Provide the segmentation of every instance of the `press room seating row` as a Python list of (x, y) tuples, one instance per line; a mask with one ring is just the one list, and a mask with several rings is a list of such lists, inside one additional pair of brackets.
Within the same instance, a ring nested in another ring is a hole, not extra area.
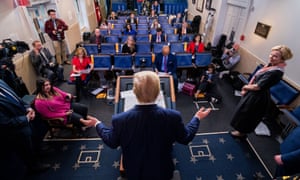
[[(119, 53), (121, 54), (104, 54), (96, 55), (92, 56), (94, 64), (94, 69), (97, 70), (109, 70), (114, 69), (121, 70), (132, 69), (134, 65), (134, 67), (140, 67), (144, 68), (149, 67), (153, 67), (153, 62), (155, 58), (155, 54), (149, 53), (138, 53), (133, 56), (129, 54), (125, 54)], [(177, 62), (177, 67), (180, 68), (188, 68), (193, 67), (192, 61), (193, 57), (194, 56), (190, 53), (178, 53), (174, 56), (176, 56)], [(211, 57), (212, 59), (211, 53), (196, 53), (195, 56), (195, 65), (199, 67), (204, 67), (208, 66), (211, 62)]]
[[(159, 43), (141, 42), (137, 42), (136, 44), (137, 52), (140, 53), (150, 53), (148, 52), (158, 53), (162, 51), (163, 46), (169, 45), (170, 46), (170, 50), (172, 54), (180, 53), (182, 52), (186, 52), (187, 42), (183, 42)], [(122, 48), (122, 44), (120, 43), (102, 43), (101, 46), (101, 53), (104, 54), (111, 54), (120, 53)], [(82, 45), (86, 50), (88, 55), (95, 55), (99, 54), (98, 51), (98, 45), (96, 44), (82, 44)]]

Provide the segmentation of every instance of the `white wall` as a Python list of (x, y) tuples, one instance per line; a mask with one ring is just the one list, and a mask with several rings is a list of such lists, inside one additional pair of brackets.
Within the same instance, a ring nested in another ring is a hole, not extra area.
[[(250, 15), (248, 23), (245, 29), (245, 41), (240, 44), (247, 49), (256, 56), (265, 62), (269, 61), (268, 60), (268, 56), (271, 48), (276, 45), (280, 44), (284, 44), (291, 48), (294, 54), (294, 58), (287, 62), (286, 73), (285, 71), (286, 78), (300, 86), (300, 75), (299, 71), (300, 63), (299, 59), (300, 55), (300, 51), (298, 51), (300, 44), (300, 32), (299, 34), (300, 25), (297, 18), (300, 18), (300, 13), (299, 9), (300, 5), (300, 0), (254, 0), (253, 6)], [(266, 24), (271, 25), (271, 29), (267, 38), (267, 39), (257, 36), (254, 32), (256, 25), (258, 21)]]

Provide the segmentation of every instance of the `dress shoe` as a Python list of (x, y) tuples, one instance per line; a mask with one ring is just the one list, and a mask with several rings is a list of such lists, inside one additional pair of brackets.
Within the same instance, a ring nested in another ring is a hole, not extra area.
[(64, 61), (64, 65), (65, 64), (71, 65), (71, 62), (69, 61)]
[(247, 135), (239, 132), (240, 131), (233, 130), (228, 133), (232, 136), (232, 137), (236, 139), (245, 140), (247, 137)]

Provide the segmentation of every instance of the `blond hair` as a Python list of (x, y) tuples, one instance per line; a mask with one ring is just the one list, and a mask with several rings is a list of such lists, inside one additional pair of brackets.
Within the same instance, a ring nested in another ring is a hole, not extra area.
[(76, 49), (75, 56), (78, 56), (80, 52), (83, 52), (83, 56), (87, 56), (87, 53), (85, 48), (83, 47), (79, 47)]
[(278, 45), (276, 46), (275, 46), (270, 50), (275, 51), (279, 51), (281, 54), (281, 56), (284, 61), (287, 60), (291, 59), (293, 56), (293, 54), (291, 50), (287, 46), (283, 45)]
[(150, 103), (155, 102), (156, 99), (159, 94), (160, 90), (160, 82), (159, 78), (157, 74), (151, 71), (142, 71), (135, 74), (134, 73), (133, 86), (133, 92), (134, 92), (136, 96), (138, 101), (141, 103)]

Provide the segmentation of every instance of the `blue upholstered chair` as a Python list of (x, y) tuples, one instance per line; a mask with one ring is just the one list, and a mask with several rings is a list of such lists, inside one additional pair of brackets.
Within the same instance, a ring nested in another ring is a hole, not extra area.
[(211, 65), (212, 54), (210, 53), (196, 53), (195, 56), (195, 62), (196, 66), (201, 67), (207, 67), (210, 63)]
[[(106, 54), (114, 54), (116, 53), (115, 44), (116, 43), (102, 43), (101, 46), (101, 53)], [(119, 52), (121, 52), (121, 46), (119, 43)]]
[(178, 42), (179, 40), (179, 34), (167, 34), (167, 41), (170, 42)]
[(105, 40), (106, 43), (118, 43), (119, 41), (119, 36), (117, 35), (108, 35), (104, 36)]
[(87, 53), (88, 56), (93, 55), (99, 54), (98, 53), (98, 45), (96, 44), (83, 44), (83, 47), (86, 49)]
[(138, 42), (136, 43), (137, 53), (150, 53), (151, 51), (151, 43), (149, 42)]
[(298, 96), (299, 92), (298, 90), (293, 87), (283, 80), (280, 80), (279, 82), (270, 88), (270, 91), (273, 102), (277, 105), (288, 105)]
[(110, 32), (111, 35), (118, 35), (118, 36), (122, 35), (122, 29), (118, 29), (114, 28), (115, 29), (111, 29)]
[(135, 39), (136, 37), (136, 42), (149, 42), (149, 35), (147, 34), (143, 34), (145, 35), (136, 35), (136, 36)]
[(192, 53), (176, 53), (177, 65), (178, 68), (188, 68), (193, 66), (192, 63)]
[(94, 58), (94, 70), (110, 70), (112, 66), (111, 55), (107, 54), (103, 54), (99, 55), (95, 55)]
[(137, 29), (137, 34), (140, 35), (148, 35), (149, 34), (149, 30), (147, 29)]
[(138, 67), (152, 67), (152, 54), (150, 53), (137, 53), (134, 58), (135, 66)]
[(168, 45), (168, 43), (164, 42), (166, 43), (153, 43), (153, 53), (156, 53), (154, 54), (162, 52), (162, 48), (164, 45)]
[(149, 27), (150, 26), (146, 23), (142, 23), (141, 25), (139, 21), (138, 28), (139, 29), (148, 29)]
[(174, 54), (179, 53), (183, 53), (184, 51), (184, 43), (180, 42), (171, 42), (170, 45), (170, 49), (171, 53), (176, 53)]
[(113, 69), (116, 70), (132, 70), (133, 64), (133, 58), (131, 54), (115, 54), (114, 57), (114, 62)]
[(180, 37), (182, 38), (180, 40), (183, 42), (191, 42), (193, 39), (194, 38), (194, 34), (186, 34)]
[(100, 33), (103, 37), (104, 36), (108, 34), (108, 30), (106, 29), (100, 29)]
[(283, 109), (282, 111), (287, 119), (287, 121), (285, 125), (285, 126), (282, 131), (281, 136), (284, 138), (296, 127), (300, 125), (300, 106), (297, 107), (291, 111), (287, 110), (288, 109)]

